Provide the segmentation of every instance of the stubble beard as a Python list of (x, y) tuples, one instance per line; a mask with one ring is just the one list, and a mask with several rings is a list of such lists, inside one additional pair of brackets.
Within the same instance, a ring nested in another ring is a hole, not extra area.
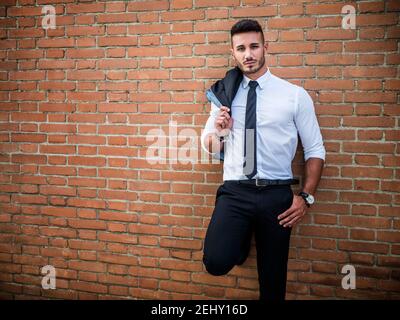
[(264, 53), (261, 58), (258, 66), (253, 66), (255, 67), (250, 68), (250, 70), (246, 69), (248, 70), (244, 69), (247, 67), (243, 64), (239, 63), (238, 65), (243, 74), (246, 75), (252, 74), (256, 73), (264, 67), (265, 63), (265, 58)]

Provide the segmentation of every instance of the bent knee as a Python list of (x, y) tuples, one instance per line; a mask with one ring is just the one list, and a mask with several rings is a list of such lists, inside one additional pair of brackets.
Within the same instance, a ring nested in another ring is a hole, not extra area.
[(203, 256), (203, 263), (208, 273), (215, 276), (219, 276), (227, 274), (233, 267), (235, 265), (225, 261), (222, 259), (215, 258), (211, 259), (207, 257)]

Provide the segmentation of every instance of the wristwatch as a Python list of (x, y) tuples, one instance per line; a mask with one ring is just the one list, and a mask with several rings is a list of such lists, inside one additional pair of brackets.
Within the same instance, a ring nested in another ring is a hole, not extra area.
[(305, 192), (300, 192), (299, 195), (300, 196), (303, 198), (307, 206), (309, 207), (315, 202), (315, 198), (312, 195)]

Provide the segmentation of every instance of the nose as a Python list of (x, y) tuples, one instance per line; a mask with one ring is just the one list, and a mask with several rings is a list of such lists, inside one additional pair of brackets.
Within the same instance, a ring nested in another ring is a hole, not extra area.
[(245, 54), (245, 59), (247, 60), (251, 60), (252, 56), (251, 55), (250, 49), (246, 49)]

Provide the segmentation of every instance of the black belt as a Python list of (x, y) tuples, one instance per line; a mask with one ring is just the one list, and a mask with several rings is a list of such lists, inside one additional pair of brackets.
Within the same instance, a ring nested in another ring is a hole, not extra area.
[(299, 184), (299, 180), (297, 179), (276, 180), (263, 179), (249, 179), (245, 180), (225, 180), (228, 182), (235, 182), (239, 184), (245, 184), (257, 186), (267, 186), (286, 185)]

